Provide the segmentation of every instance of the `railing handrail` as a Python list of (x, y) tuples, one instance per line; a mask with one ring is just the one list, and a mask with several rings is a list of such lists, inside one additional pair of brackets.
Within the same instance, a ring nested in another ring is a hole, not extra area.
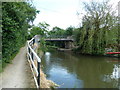
[(39, 63), (40, 61), (41, 63), (41, 60), (34, 50), (33, 50), (29, 44), (29, 40), (28, 42), (28, 46), (37, 59)]
[[(34, 45), (35, 42), (36, 36), (34, 36), (31, 40), (27, 41), (27, 45), (29, 46), (27, 47), (27, 55), (28, 55), (28, 60), (30, 64), (31, 69), (34, 77), (35, 83), (38, 89), (40, 87), (40, 63), (41, 63), (41, 60), (37, 54), (32, 47)], [(34, 60), (36, 60), (37, 61), (37, 66), (35, 66)], [(34, 58), (34, 57), (36, 57)], [(36, 59), (35, 59), (36, 58)], [(35, 72), (34, 71), (35, 71)], [(36, 75), (35, 75), (36, 74)], [(37, 76), (37, 77), (36, 77)]]

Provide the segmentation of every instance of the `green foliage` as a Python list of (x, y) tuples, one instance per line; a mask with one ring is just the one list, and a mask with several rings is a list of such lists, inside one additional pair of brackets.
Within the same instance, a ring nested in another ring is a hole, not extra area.
[(56, 26), (55, 28), (54, 26), (52, 30), (48, 32), (48, 35), (54, 37), (61, 36), (65, 35), (65, 30), (62, 29)]
[(36, 16), (37, 11), (38, 12), (34, 7), (33, 8), (31, 4), (24, 2), (3, 2), (2, 5), (2, 26), (3, 24), (2, 31), (2, 59), (3, 63), (9, 63), (10, 61), (17, 52), (19, 51), (20, 47), (24, 45), (27, 39), (28, 33), (28, 28), (30, 27), (29, 23), (32, 23)]
[(39, 27), (35, 26), (34, 25), (30, 31), (29, 35), (29, 39), (30, 39), (36, 35), (44, 35), (44, 31)]
[(38, 28), (39, 27), (43, 30), (45, 31), (43, 32), (47, 32), (48, 28), (50, 25), (49, 24), (45, 22), (42, 22), (38, 24)]
[(39, 23), (38, 26), (35, 26), (31, 27), (30, 31), (29, 29), (29, 34), (28, 39), (30, 39), (34, 36), (37, 35), (46, 36), (47, 32), (48, 32), (48, 28), (50, 25), (45, 22), (41, 22), (43, 23)]
[(44, 38), (41, 38), (40, 41), (40, 48), (39, 49), (44, 52), (48, 51), (47, 50), (46, 42), (45, 42)]
[(78, 46), (79, 44), (81, 33), (82, 28), (75, 28), (73, 32), (74, 37), (76, 45)]
[(92, 54), (99, 54), (103, 55), (106, 51), (104, 50), (107, 48), (112, 48), (112, 50), (117, 51), (117, 47), (116, 45), (118, 44), (117, 39), (118, 41), (118, 36), (117, 21), (118, 23), (117, 18), (114, 14), (115, 14), (114, 10), (113, 12), (110, 5), (108, 5), (108, 2), (100, 2), (102, 3), (96, 2), (93, 2), (89, 3), (84, 3), (85, 8), (86, 12), (86, 16), (85, 14), (82, 21), (82, 25), (83, 25), (78, 32), (80, 32), (78, 33), (76, 38), (80, 38), (76, 40), (78, 41), (79, 39), (79, 49), (81, 53)]
[(48, 35), (52, 37), (63, 37), (72, 36), (73, 34), (73, 32), (75, 28), (71, 26), (69, 27), (65, 30), (59, 27), (55, 26), (55, 28), (54, 26), (52, 30), (48, 32)]
[(74, 27), (71, 26), (67, 28), (65, 34), (65, 35), (70, 36), (74, 35), (73, 34)]

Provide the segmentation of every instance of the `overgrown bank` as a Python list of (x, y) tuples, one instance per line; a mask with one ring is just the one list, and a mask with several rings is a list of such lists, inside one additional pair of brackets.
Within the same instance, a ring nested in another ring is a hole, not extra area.
[(84, 8), (86, 13), (87, 14), (83, 16), (82, 21), (82, 26), (77, 30), (76, 31), (76, 39), (78, 48), (74, 49), (77, 52), (82, 54), (95, 55), (110, 56), (114, 56), (118, 57), (119, 55), (108, 55), (105, 53), (110, 52), (120, 52), (120, 45), (119, 40), (120, 42), (119, 34), (120, 36), (119, 29), (118, 21), (119, 21), (117, 14), (116, 16), (116, 11), (114, 11), (112, 5), (109, 4), (109, 1), (97, 2), (93, 1), (90, 3), (84, 3)]

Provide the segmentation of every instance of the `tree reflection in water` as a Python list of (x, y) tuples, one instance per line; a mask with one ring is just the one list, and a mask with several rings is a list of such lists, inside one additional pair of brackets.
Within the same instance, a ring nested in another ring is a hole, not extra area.
[(105, 75), (104, 74), (103, 80), (104, 82), (109, 83), (114, 82), (113, 86), (117, 88), (120, 88), (119, 84), (120, 72), (120, 65), (118, 64), (114, 64), (113, 72), (109, 74)]

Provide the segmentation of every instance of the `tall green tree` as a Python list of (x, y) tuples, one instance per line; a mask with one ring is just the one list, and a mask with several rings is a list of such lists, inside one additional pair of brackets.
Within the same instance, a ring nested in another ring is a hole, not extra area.
[(30, 3), (24, 2), (3, 2), (2, 5), (2, 57), (3, 63), (5, 63), (10, 62), (10, 58), (11, 60), (14, 55), (15, 57), (15, 55), (18, 51), (22, 45), (24, 45), (27, 39), (28, 33), (28, 29), (30, 26), (29, 22), (30, 23), (32, 23), (36, 16), (36, 12), (37, 14), (38, 12)]
[[(94, 54), (104, 54), (105, 52), (105, 48), (110, 48), (108, 47), (111, 43), (111, 45), (117, 44), (117, 37), (118, 39), (117, 34), (118, 34), (117, 31), (116, 26), (117, 18), (114, 13), (116, 13), (112, 10), (112, 6), (108, 4), (108, 1), (104, 2), (96, 2), (92, 1), (91, 3), (84, 3), (84, 7), (86, 12), (86, 16), (85, 14), (82, 20), (82, 30), (80, 30), (80, 37), (79, 46), (80, 44), (79, 48), (81, 52), (81, 53)], [(113, 49), (114, 50), (116, 50), (115, 46)]]

